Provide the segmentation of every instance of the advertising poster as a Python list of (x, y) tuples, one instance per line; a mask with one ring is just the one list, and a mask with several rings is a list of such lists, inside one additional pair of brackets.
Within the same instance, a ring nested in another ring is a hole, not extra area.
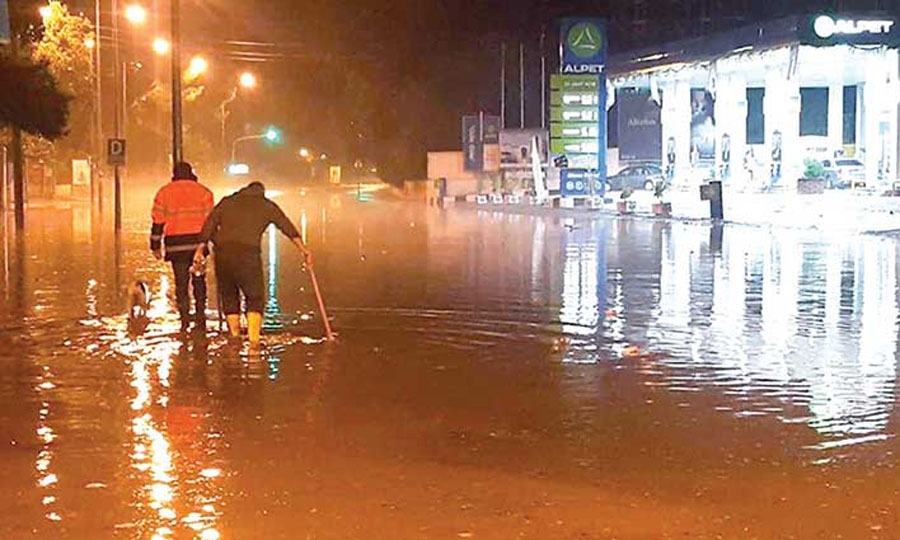
[(499, 116), (483, 116), (483, 131), (482, 135), (483, 147), (483, 170), (487, 172), (495, 172), (500, 170), (501, 162), (500, 140), (501, 120)]
[(483, 168), (483, 162), (484, 156), (481, 129), (481, 125), (480, 117), (476, 115), (463, 116), (462, 129), (462, 134), (464, 165), (464, 171), (481, 171)]
[(548, 131), (539, 129), (508, 129), (500, 132), (501, 167), (505, 169), (515, 168), (529, 169), (531, 165), (531, 155), (532, 141), (533, 137), (538, 137), (538, 147), (542, 164), (546, 164), (548, 160)]
[(616, 99), (619, 107), (618, 120), (619, 159), (623, 162), (641, 161), (658, 163), (662, 161), (662, 141), (661, 108), (659, 104), (651, 98), (651, 93), (649, 89), (625, 88), (618, 92)]
[(72, 160), (72, 186), (89, 186), (91, 179), (91, 169), (89, 160)]
[(10, 43), (11, 37), (7, 0), (0, 0), (0, 44), (6, 44)]
[(716, 135), (714, 111), (714, 98), (708, 90), (694, 87), (691, 91), (691, 163), (695, 164), (700, 161), (714, 161), (716, 156)]

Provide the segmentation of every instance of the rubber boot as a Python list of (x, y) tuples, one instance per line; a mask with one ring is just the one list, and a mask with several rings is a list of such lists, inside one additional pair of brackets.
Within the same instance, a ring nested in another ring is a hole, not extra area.
[(259, 345), (261, 336), (262, 318), (262, 314), (258, 312), (248, 312), (247, 316), (248, 324), (248, 336), (251, 347), (255, 347)]
[(227, 314), (226, 317), (227, 325), (229, 329), (230, 335), (233, 338), (240, 338), (240, 314)]

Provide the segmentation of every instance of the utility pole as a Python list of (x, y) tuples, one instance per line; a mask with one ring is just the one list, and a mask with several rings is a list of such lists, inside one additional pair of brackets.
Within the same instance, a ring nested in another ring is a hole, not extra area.
[(173, 164), (183, 161), (182, 103), (181, 55), (182, 46), (181, 41), (180, 16), (180, 0), (171, 0), (171, 39), (172, 83), (172, 156)]
[(227, 155), (227, 121), (229, 114), (228, 105), (236, 100), (238, 93), (238, 86), (235, 86), (228, 98), (220, 104), (221, 128), (221, 150), (223, 156)]
[(524, 43), (520, 42), (519, 54), (520, 66), (520, 129), (524, 129), (525, 125), (525, 84), (524, 61)]
[[(24, 156), (22, 130), (14, 124), (12, 128), (12, 144), (13, 174), (15, 213), (15, 225), (17, 231), (23, 231), (25, 226), (24, 199), (25, 190), (24, 181)], [(12, 57), (17, 60), (19, 59), (19, 36), (15, 33), (11, 39)]]
[(501, 44), (501, 68), (500, 72), (501, 80), (500, 89), (501, 87), (500, 95), (501, 93), (500, 100), (501, 129), (506, 129), (506, 62), (507, 64), (506, 55), (506, 44), (505, 42)]
[(546, 33), (543, 27), (542, 28), (540, 40), (541, 80), (541, 128), (546, 130), (546, 123), (547, 105), (546, 101), (547, 93), (546, 59), (545, 50), (545, 43)]
[[(124, 101), (121, 97), (125, 91), (124, 84), (125, 70), (120, 59), (120, 44), (118, 0), (112, 0), (113, 33), (114, 49), (115, 75), (114, 91), (115, 99), (114, 131), (116, 139), (121, 139), (124, 111)], [(115, 232), (121, 231), (122, 220), (121, 195), (121, 167), (117, 162), (114, 166), (114, 210)]]
[(100, 182), (99, 170), (98, 166), (103, 154), (103, 136), (102, 93), (101, 46), (101, 0), (95, 0), (95, 32), (94, 63), (95, 90), (94, 121), (94, 160), (91, 177), (90, 197), (93, 205), (99, 199), (97, 183)]

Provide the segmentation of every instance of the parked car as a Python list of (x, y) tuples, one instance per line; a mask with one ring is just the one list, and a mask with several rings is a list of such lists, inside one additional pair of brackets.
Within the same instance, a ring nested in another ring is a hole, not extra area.
[(825, 178), (827, 188), (832, 189), (845, 189), (855, 187), (866, 187), (866, 181), (865, 166), (861, 161), (851, 158), (822, 159), (822, 164), (826, 171)]
[(641, 190), (652, 191), (656, 183), (664, 180), (663, 171), (659, 165), (651, 164), (642, 164), (640, 165), (633, 165), (625, 167), (616, 174), (607, 178), (607, 191), (621, 191), (625, 187), (629, 187), (636, 190)]

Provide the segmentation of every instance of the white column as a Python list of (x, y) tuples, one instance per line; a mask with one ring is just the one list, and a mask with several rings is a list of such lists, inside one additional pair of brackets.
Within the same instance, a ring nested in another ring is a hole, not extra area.
[(767, 152), (765, 163), (770, 164), (775, 131), (781, 132), (782, 148), (782, 165), (780, 186), (791, 188), (802, 169), (804, 149), (800, 143), (799, 132), (799, 118), (800, 108), (799, 83), (796, 76), (792, 79), (786, 78), (787, 69), (786, 64), (775, 66), (766, 77), (764, 107), (766, 131), (765, 137)]
[[(867, 185), (886, 187), (896, 175), (896, 146), (897, 120), (896, 109), (898, 101), (897, 60), (897, 51), (878, 51), (866, 56), (866, 80), (863, 90), (863, 147), (865, 151), (863, 158), (866, 169)], [(879, 180), (879, 172), (883, 173), (883, 178)]]
[(669, 138), (675, 141), (676, 164), (674, 185), (683, 184), (690, 176), (690, 122), (691, 116), (690, 93), (690, 84), (686, 78), (678, 78), (661, 82), (660, 87), (663, 94), (663, 103), (661, 113), (662, 129), (663, 167), (665, 169)]
[(891, 98), (885, 106), (884, 116), (888, 124), (887, 140), (885, 141), (888, 169), (885, 175), (885, 183), (890, 186), (896, 179), (900, 178), (898, 171), (899, 160), (897, 143), (900, 129), (897, 107), (900, 102), (900, 52), (896, 49), (886, 50), (883, 66), (884, 72), (888, 76), (887, 89), (887, 95)]
[(721, 170), (722, 163), (722, 143), (724, 136), (728, 135), (730, 142), (730, 163), (731, 177), (729, 181), (734, 181), (743, 174), (743, 157), (746, 145), (746, 116), (747, 112), (746, 91), (746, 85), (743, 77), (737, 74), (722, 74), (719, 79), (715, 105), (716, 131), (717, 141), (716, 164), (717, 170)]
[(827, 120), (829, 148), (829, 158), (834, 157), (830, 152), (843, 149), (843, 85), (839, 82), (829, 86)]

